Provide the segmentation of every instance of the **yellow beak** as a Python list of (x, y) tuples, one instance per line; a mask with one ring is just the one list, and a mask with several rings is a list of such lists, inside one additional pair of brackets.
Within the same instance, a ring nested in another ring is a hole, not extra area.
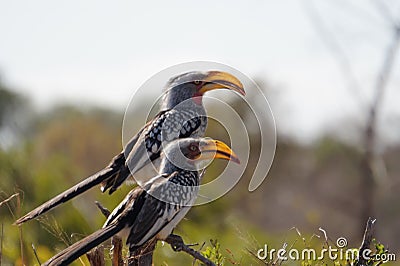
[(198, 159), (201, 160), (208, 160), (212, 159), (217, 158), (228, 160), (230, 160), (236, 163), (240, 164), (240, 161), (238, 157), (231, 149), (228, 145), (221, 141), (215, 140), (207, 140), (205, 145), (200, 146), (200, 148), (201, 154)]
[(199, 90), (200, 95), (205, 93), (205, 92), (217, 89), (227, 89), (235, 91), (244, 96), (245, 96), (245, 93), (243, 85), (236, 77), (228, 73), (219, 71), (210, 71), (209, 73), (208, 71), (206, 78), (203, 80), (204, 84)]

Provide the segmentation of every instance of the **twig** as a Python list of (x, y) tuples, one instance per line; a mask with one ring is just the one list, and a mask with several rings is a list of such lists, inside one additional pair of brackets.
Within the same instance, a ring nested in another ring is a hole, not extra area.
[[(22, 226), (18, 226), (19, 233), (20, 247), (21, 256), (22, 264), (25, 265), (24, 247), (23, 233)], [(17, 196), (15, 196), (17, 199), (17, 215), (20, 216), (21, 209), (21, 205), (20, 194), (18, 193), (13, 194)]]
[[(206, 243), (204, 241), (198, 250), (200, 250), (198, 251), (202, 250)], [(194, 257), (192, 264), (192, 266), (195, 266), (196, 262), (196, 260)]]
[(385, 54), (383, 64), (378, 76), (375, 86), (375, 91), (374, 100), (371, 106), (370, 115), (370, 119), (376, 119), (376, 112), (380, 105), (382, 101), (383, 95), (393, 69), (393, 67), (397, 54), (400, 41), (400, 27), (394, 26), (394, 33), (393, 37), (392, 42), (389, 46)]
[[(384, 56), (382, 64), (379, 70), (373, 90), (373, 96), (372, 101), (361, 100), (362, 108), (367, 112), (365, 128), (362, 130), (363, 146), (364, 150), (359, 168), (361, 173), (360, 186), (362, 204), (360, 214), (362, 224), (370, 216), (374, 214), (374, 196), (376, 188), (374, 183), (376, 175), (374, 172), (373, 165), (377, 155), (376, 149), (377, 121), (384, 94), (392, 72), (394, 67), (400, 41), (400, 21), (396, 21), (387, 5), (382, 1), (374, 0), (370, 0), (379, 13), (384, 18), (386, 23), (390, 23), (390, 30), (393, 36), (388, 48), (384, 52)], [(356, 94), (355, 100), (360, 100), (360, 86), (353, 71), (351, 63), (344, 50), (329, 29), (324, 23), (323, 17), (319, 14), (317, 9), (313, 0), (304, 1), (308, 16), (319, 35), (335, 57), (339, 64), (343, 76), (347, 81), (349, 90)]]
[(12, 200), (14, 198), (20, 195), (18, 194), (20, 193), (16, 193), (12, 195), (8, 198), (0, 202), (0, 207), (5, 204)]
[(66, 232), (64, 231), (62, 227), (56, 220), (53, 216), (42, 216), (44, 217), (40, 217), (37, 219), (43, 228), (45, 230), (56, 238), (62, 242), (67, 246), (71, 245), (72, 244), (70, 238)]
[(33, 243), (31, 245), (36, 259), (39, 265), (41, 265), (40, 259), (39, 258), (35, 247)]
[(395, 25), (396, 23), (396, 21), (394, 17), (390, 11), (389, 7), (381, 0), (371, 0), (371, 2), (381, 14), (382, 18), (388, 21), (390, 25)]
[(252, 257), (254, 259), (259, 263), (261, 262), (262, 263), (265, 265), (269, 265), (269, 263), (268, 262), (261, 259), (255, 252), (248, 248), (246, 248), (247, 251)]
[(123, 248), (122, 241), (122, 239), (116, 236), (113, 236), (111, 240), (113, 256), (112, 254), (112, 265), (115, 266), (123, 266), (122, 248)]
[(190, 255), (203, 263), (208, 266), (215, 266), (215, 264), (211, 261), (203, 256), (202, 254), (188, 246), (189, 245), (184, 244), (183, 240), (180, 236), (172, 234), (166, 239), (165, 238), (165, 242), (171, 245), (172, 249), (177, 252), (183, 251), (184, 252)]
[(104, 216), (107, 218), (111, 213), (108, 209), (101, 205), (103, 204), (99, 203), (101, 202), (95, 201), (96, 206), (97, 206)]
[(96, 247), (86, 254), (87, 257), (91, 266), (105, 266), (104, 253), (104, 249), (102, 245), (98, 247)]
[(348, 91), (354, 95), (353, 99), (359, 104), (361, 109), (365, 109), (365, 99), (361, 93), (362, 90), (359, 82), (356, 76), (350, 60), (340, 43), (335, 37), (333, 33), (329, 30), (323, 18), (319, 13), (313, 1), (309, 0), (310, 1), (303, 1), (305, 9), (310, 20), (317, 33), (323, 42), (330, 51), (334, 57), (338, 65), (340, 71), (347, 86)]
[(374, 227), (376, 220), (369, 217), (367, 222), (363, 238), (363, 241), (361, 246), (359, 250), (358, 259), (356, 266), (366, 266), (368, 261), (364, 257), (363, 255), (366, 249), (369, 249), (371, 242), (373, 238)]
[(383, 99), (384, 93), (391, 75), (397, 54), (400, 41), (400, 28), (397, 28), (393, 37), (392, 42), (385, 53), (383, 63), (377, 78), (374, 90), (374, 97), (369, 109), (366, 126), (364, 132), (364, 141), (365, 149), (360, 168), (361, 173), (363, 177), (361, 181), (362, 199), (364, 203), (361, 210), (361, 219), (363, 221), (373, 214), (374, 209), (373, 202), (375, 191), (375, 187), (374, 182), (376, 178), (373, 169), (373, 165), (376, 155), (376, 143), (377, 127), (378, 113)]

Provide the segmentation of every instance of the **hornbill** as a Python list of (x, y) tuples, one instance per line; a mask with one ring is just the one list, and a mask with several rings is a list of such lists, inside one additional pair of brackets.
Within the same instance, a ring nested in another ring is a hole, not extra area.
[(194, 137), (203, 137), (207, 126), (207, 119), (205, 110), (202, 103), (202, 96), (208, 91), (219, 89), (228, 89), (246, 95), (242, 83), (235, 77), (229, 73), (217, 71), (202, 72), (192, 71), (170, 79), (164, 89), (162, 103), (160, 112), (140, 130), (128, 143), (122, 151), (112, 159), (108, 166), (72, 187), (49, 200), (17, 220), (15, 224), (19, 225), (34, 218), (79, 195), (96, 185), (101, 184), (101, 192), (107, 191), (111, 194), (126, 180), (134, 175), (134, 180), (142, 186), (149, 178), (157, 173), (160, 161), (160, 154), (164, 145), (171, 141), (179, 138)]
[(176, 226), (184, 217), (194, 202), (197, 196), (201, 176), (199, 172), (201, 165), (201, 161), (216, 158), (220, 158), (239, 163), (237, 155), (223, 142), (205, 138), (185, 138), (173, 141), (166, 145), (162, 154), (162, 158), (158, 175), (148, 181), (143, 188), (139, 186), (129, 192), (125, 198), (112, 212), (101, 229), (68, 247), (47, 261), (44, 265), (67, 265), (101, 243), (117, 234), (121, 237), (126, 237), (126, 243), (131, 252), (153, 239), (160, 240), (165, 240)]

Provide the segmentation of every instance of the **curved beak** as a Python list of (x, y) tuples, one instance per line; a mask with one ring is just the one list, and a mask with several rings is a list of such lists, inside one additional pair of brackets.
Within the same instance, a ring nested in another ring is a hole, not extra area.
[(245, 91), (242, 83), (234, 76), (228, 73), (219, 71), (209, 71), (211, 72), (207, 72), (206, 78), (202, 81), (204, 81), (204, 85), (199, 89), (199, 94), (204, 94), (205, 92), (217, 89), (227, 89), (235, 91), (244, 96), (245, 96)]
[(228, 160), (230, 160), (236, 163), (240, 164), (240, 161), (238, 157), (231, 149), (228, 145), (221, 141), (215, 140), (207, 140), (205, 145), (200, 146), (201, 155), (200, 155), (198, 159), (201, 160), (208, 160), (212, 159), (217, 158)]

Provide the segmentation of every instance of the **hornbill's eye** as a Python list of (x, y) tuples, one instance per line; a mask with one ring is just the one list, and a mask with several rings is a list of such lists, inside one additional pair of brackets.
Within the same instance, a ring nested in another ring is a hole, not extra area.
[(191, 149), (189, 150), (193, 152), (198, 151), (198, 149), (196, 145), (190, 145), (189, 149)]
[(201, 83), (201, 81), (200, 80), (196, 80), (192, 82), (196, 85), (200, 85)]

